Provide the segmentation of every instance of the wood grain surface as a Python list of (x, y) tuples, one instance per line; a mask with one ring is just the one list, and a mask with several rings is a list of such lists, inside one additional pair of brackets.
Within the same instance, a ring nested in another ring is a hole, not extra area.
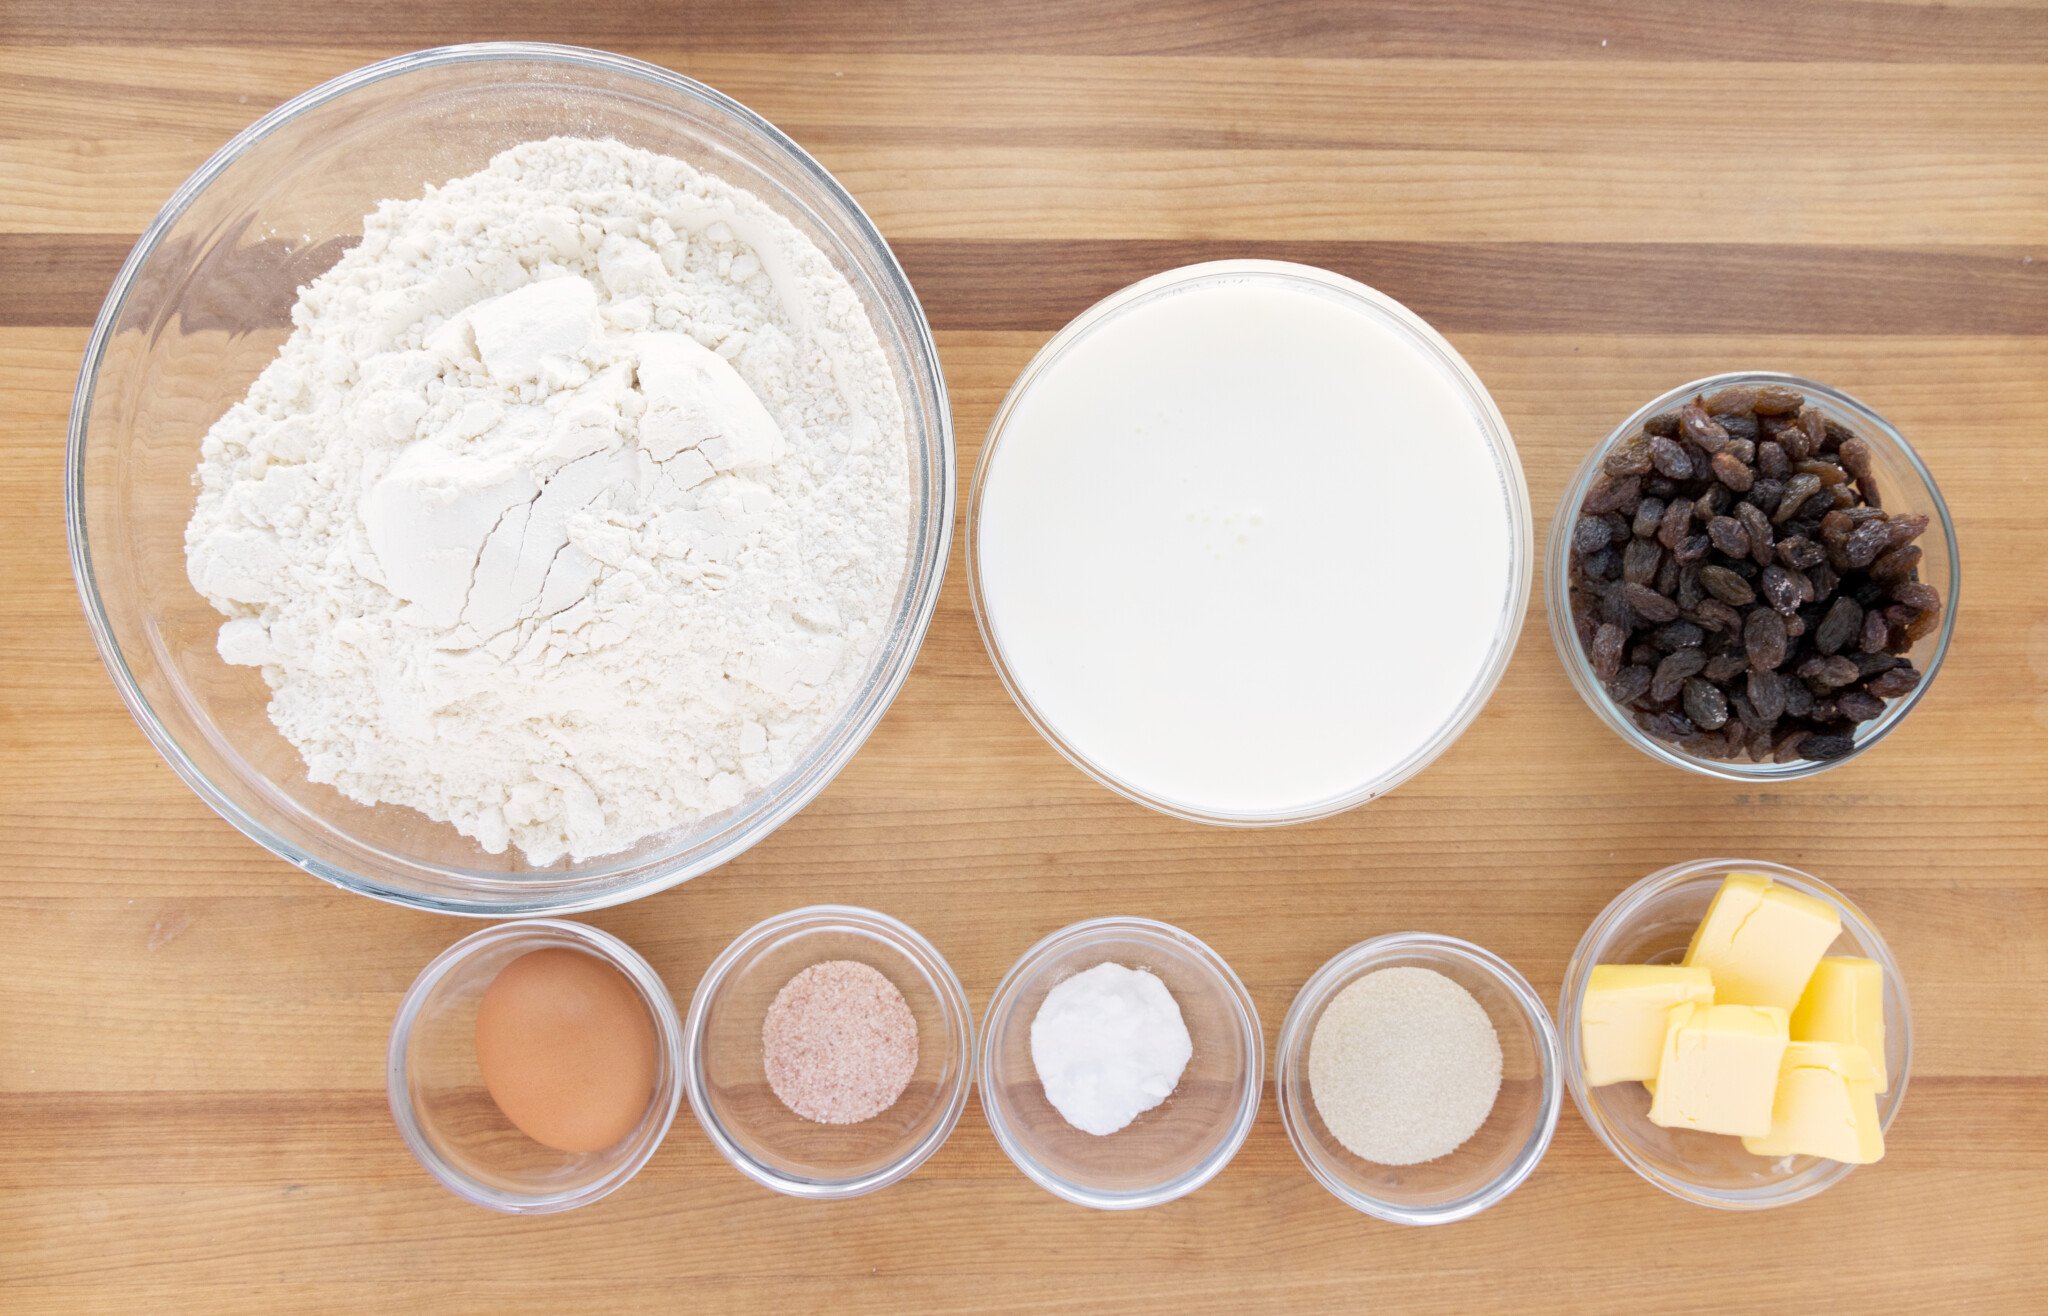
[[(0, 1033), (0, 1310), (37, 1311), (1093, 1310), (1780, 1310), (2041, 1310), (2048, 1273), (2048, 589), (2048, 6), (1987, 0), (1648, 1), (1242, 0), (675, 4), (646, 0), (389, 0), (284, 6), (269, 0), (0, 0)], [(1585, 923), (1629, 880), (1676, 860), (1731, 851), (1800, 865), (1847, 889), (1889, 934), (1913, 998), (1919, 1052), (1888, 1159), (1803, 1206), (1747, 1217), (1689, 1208), (1633, 1177), (1567, 1109), (1546, 1162), (1514, 1197), (1468, 1224), (1420, 1232), (1369, 1221), (1326, 1196), (1294, 1158), (1268, 1099), (1243, 1153), (1210, 1187), (1160, 1210), (1108, 1217), (1058, 1203), (1012, 1170), (973, 1106), (949, 1144), (910, 1180), (865, 1200), (822, 1207), (774, 1197), (730, 1171), (686, 1117), (642, 1176), (597, 1207), (550, 1219), (502, 1219), (445, 1195), (407, 1157), (384, 1107), (382, 1057), (394, 1006), (419, 967), (469, 926), (331, 891), (245, 840), (183, 788), (130, 723), (92, 649), (67, 567), (59, 488), (66, 412), (88, 325), (126, 247), (177, 183), (234, 131), (286, 96), (374, 58), (444, 41), (518, 37), (611, 47), (692, 74), (764, 112), (838, 173), (896, 245), (931, 314), (953, 396), (963, 480), (1000, 394), (1049, 333), (1104, 292), (1164, 266), (1229, 254), (1311, 260), (1384, 287), (1439, 325), (1488, 383), (1517, 438), (1540, 522), (1586, 447), (1648, 395), (1707, 371), (1762, 364), (1824, 379), (1870, 400), (1919, 445), (1955, 510), (1966, 578), (1953, 654), (1920, 710), (1877, 752), (1810, 782), (1759, 788), (1709, 782), (1654, 765), (1605, 731), (1574, 698), (1533, 604), (1518, 654), (1485, 714), (1434, 768), (1378, 804), (1319, 824), (1241, 834), (1154, 817), (1092, 785), (1039, 740), (1005, 698), (974, 632), (957, 545), (938, 616), (903, 695), (855, 762), (802, 816), (728, 868), (593, 920), (639, 946), (683, 1000), (715, 952), (753, 920), (813, 900), (864, 902), (907, 918), (949, 954), (978, 1009), (1015, 955), (1057, 924), (1115, 911), (1167, 918), (1218, 946), (1257, 997), (1270, 1040), (1296, 988), (1328, 955), (1369, 934), (1418, 927), (1474, 938), (1515, 962), (1548, 999)]]

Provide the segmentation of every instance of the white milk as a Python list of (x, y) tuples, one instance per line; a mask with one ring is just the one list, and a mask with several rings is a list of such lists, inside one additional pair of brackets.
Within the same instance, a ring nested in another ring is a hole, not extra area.
[(1071, 342), (1031, 382), (1005, 423), (983, 476), (976, 551), (984, 619), (1020, 693), (1062, 741), (1099, 771), (1174, 809), (1235, 817), (1316, 813), (1387, 784), (1496, 674), (1519, 623), (1528, 570), (1526, 497), (1511, 455), (1504, 462), (1486, 440), (1476, 399), (1419, 337), (1324, 273), (1261, 263), (1262, 272), (1216, 269), (1125, 304)]

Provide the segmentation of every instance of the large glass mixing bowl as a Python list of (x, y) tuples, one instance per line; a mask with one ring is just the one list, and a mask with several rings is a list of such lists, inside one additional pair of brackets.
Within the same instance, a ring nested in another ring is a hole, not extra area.
[[(549, 45), (491, 44), (436, 49), (376, 63), (316, 88), (266, 115), (216, 154), (170, 199), (123, 265), (94, 328), (80, 374), (70, 422), (66, 496), (72, 563), (98, 648), (124, 700), (156, 748), (201, 798), (247, 835), (308, 872), (349, 889), (420, 908), (490, 916), (585, 910), (640, 897), (716, 867), (763, 838), (815, 797), (867, 738), (906, 677), (931, 617), (948, 553), (955, 472), (950, 415), (932, 337), (915, 295), (881, 236), (849, 194), (815, 161), (768, 122), (716, 91), (652, 65), (599, 52)], [(288, 332), (294, 295), (360, 238), (363, 217), (383, 198), (406, 197), (481, 168), (496, 152), (523, 141), (565, 134), (613, 139), (682, 159), (756, 194), (811, 238), (846, 277), (873, 321), (906, 413), (911, 506), (909, 550), (886, 629), (861, 683), (818, 741), (784, 776), (697, 827), (664, 834), (602, 859), (529, 867), (514, 850), (494, 856), (449, 826), (402, 806), (364, 807), (308, 779), (301, 758), (268, 719), (269, 692), (257, 670), (225, 664), (215, 650), (221, 616), (187, 583), (183, 543), (202, 436), (270, 361)]]

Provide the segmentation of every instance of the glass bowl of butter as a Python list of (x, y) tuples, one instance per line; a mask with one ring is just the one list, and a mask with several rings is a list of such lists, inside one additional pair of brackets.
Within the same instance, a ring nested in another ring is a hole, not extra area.
[[(1760, 1210), (1808, 1199), (1879, 1156), (1907, 1089), (1912, 1051), (1911, 1016), (1901, 974), (1882, 936), (1851, 900), (1811, 875), (1764, 860), (1705, 859), (1668, 867), (1631, 885), (1591, 923), (1565, 970), (1558, 1012), (1567, 1086), (1582, 1116), (1600, 1140), (1643, 1179), (1686, 1201), (1725, 1210)], [(1633, 1036), (1646, 1014), (1658, 1016), (1660, 1037)], [(1745, 1137), (1724, 1132), (1748, 1120), (1759, 1121)], [(1838, 1156), (1810, 1154), (1823, 1146)]]

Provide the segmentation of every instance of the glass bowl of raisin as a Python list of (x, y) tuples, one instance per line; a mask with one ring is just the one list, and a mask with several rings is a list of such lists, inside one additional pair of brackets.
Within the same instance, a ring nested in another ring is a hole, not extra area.
[(1817, 773), (1863, 753), (1905, 718), (1932, 682), (1950, 643), (1959, 586), (1958, 550), (1949, 511), (1928, 469), (1897, 429), (1856, 398), (1811, 380), (1781, 373), (1745, 371), (1716, 375), (1675, 388), (1642, 406), (1590, 453), (1565, 493), (1550, 530), (1545, 575), (1552, 637), (1576, 689), (1590, 708), (1625, 740), (1665, 763), (1728, 780), (1788, 779)]

